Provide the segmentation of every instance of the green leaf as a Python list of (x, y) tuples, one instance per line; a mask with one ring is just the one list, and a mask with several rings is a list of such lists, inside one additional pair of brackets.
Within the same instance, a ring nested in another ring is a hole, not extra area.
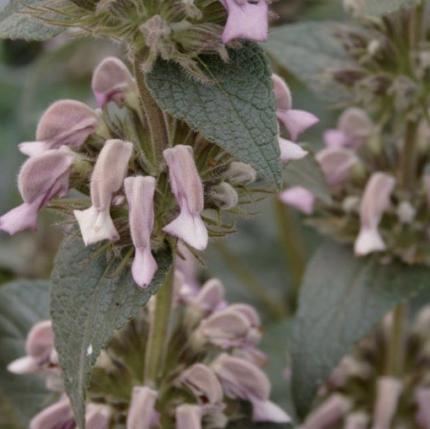
[(15, 375), (8, 372), (6, 368), (10, 362), (25, 355), (25, 344), (27, 333), (36, 322), (49, 319), (49, 295), (50, 283), (45, 281), (17, 281), (0, 287), (0, 402), (2, 402), (2, 417), (6, 417), (3, 413), (7, 410), (9, 426), (4, 428), (17, 426), (26, 429), (31, 418), (45, 406), (49, 404), (51, 395), (46, 389), (42, 378), (34, 375)]
[(104, 252), (96, 256), (93, 248), (85, 248), (80, 238), (70, 237), (63, 242), (56, 259), (52, 278), (53, 288), (51, 295), (51, 313), (56, 339), (56, 348), (59, 354), (60, 364), (64, 371), (66, 389), (71, 401), (79, 427), (84, 429), (85, 401), (85, 392), (89, 382), (91, 370), (101, 351), (113, 336), (116, 330), (123, 328), (130, 319), (136, 316), (141, 308), (161, 286), (172, 263), (171, 252), (160, 252), (156, 257), (159, 269), (151, 285), (146, 289), (138, 289), (131, 276), (130, 270), (126, 269), (119, 277), (110, 277), (106, 276), (108, 266)]
[(301, 415), (305, 415), (311, 405), (318, 386), (324, 382), (344, 355), (348, 353), (356, 342), (362, 338), (396, 305), (411, 298), (421, 290), (430, 286), (430, 271), (426, 268), (406, 266), (400, 263), (385, 265), (380, 264), (377, 257), (356, 258), (348, 247), (326, 241), (317, 251), (310, 263), (306, 273), (302, 287), (297, 318), (294, 327), (292, 352), (293, 356), (293, 390), (298, 410)]
[(40, 41), (47, 40), (59, 34), (64, 30), (62, 27), (52, 26), (38, 19), (22, 12), (26, 9), (26, 5), (34, 7), (42, 6), (47, 0), (11, 0), (4, 8), (0, 10), (0, 38), (32, 40), (38, 40)]
[(308, 22), (285, 25), (274, 29), (271, 33), (268, 41), (265, 45), (265, 49), (276, 62), (290, 72), (299, 80), (321, 95), (325, 100), (336, 102), (345, 100), (348, 96), (343, 87), (333, 82), (328, 71), (342, 69), (351, 65), (348, 57), (342, 46), (340, 40), (336, 38), (336, 32), (342, 29), (344, 25), (334, 22), (327, 21), (325, 22)]
[(422, 0), (376, 0), (378, 1), (372, 0), (366, 0), (365, 13), (369, 15), (374, 15), (378, 16), (388, 14), (394, 12), (403, 8), (407, 8), (412, 7), (418, 4)]
[(330, 191), (323, 173), (318, 163), (312, 155), (308, 155), (303, 159), (288, 163), (284, 170), (284, 181), (287, 186), (300, 186), (306, 188), (324, 203), (329, 204), (332, 202)]
[(193, 79), (175, 63), (159, 60), (147, 79), (148, 86), (161, 107), (173, 116), (187, 122), (190, 127), (199, 131), (208, 139), (226, 150), (239, 160), (252, 164), (259, 172), (264, 177), (277, 185), (281, 182), (280, 152), (277, 137), (278, 131), (275, 110), (276, 109), (269, 67), (262, 50), (257, 45), (247, 44), (241, 49), (230, 51), (230, 62), (224, 63), (218, 55), (202, 56), (203, 66), (212, 83), (204, 84)]

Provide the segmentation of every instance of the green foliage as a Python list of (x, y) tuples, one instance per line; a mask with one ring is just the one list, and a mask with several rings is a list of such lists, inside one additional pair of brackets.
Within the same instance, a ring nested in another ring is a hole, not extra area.
[(293, 389), (298, 410), (302, 416), (309, 410), (317, 388), (324, 382), (344, 355), (348, 353), (356, 342), (365, 336), (382, 318), (387, 313), (398, 304), (409, 299), (421, 290), (430, 286), (428, 269), (420, 267), (411, 267), (398, 263), (383, 266), (376, 257), (359, 259), (355, 257), (349, 248), (327, 241), (318, 250), (308, 266), (301, 292), (298, 313), (294, 328), (292, 352), (293, 356)]
[(17, 427), (21, 428), (28, 427), (29, 420), (42, 408), (49, 404), (50, 395), (45, 388), (43, 380), (37, 376), (31, 375), (20, 376), (9, 373), (6, 368), (9, 363), (15, 359), (25, 355), (25, 342), (28, 331), (37, 321), (46, 320), (49, 316), (49, 293), (50, 283), (43, 281), (17, 281), (0, 287), (0, 415), (0, 427), (11, 429)]
[(394, 12), (400, 9), (414, 6), (418, 4), (422, 0), (376, 0), (378, 1), (372, 0), (366, 0), (365, 12), (369, 15), (375, 15), (379, 16)]
[(331, 204), (331, 198), (330, 191), (323, 173), (319, 165), (313, 156), (309, 155), (302, 159), (288, 163), (284, 170), (284, 181), (287, 186), (302, 186), (310, 191), (320, 200), (327, 204)]
[(326, 21), (328, 22), (308, 22), (285, 25), (272, 30), (269, 40), (265, 45), (265, 49), (276, 62), (291, 73), (298, 79), (329, 101), (337, 102), (345, 100), (347, 95), (341, 86), (334, 83), (329, 74), (330, 70), (343, 69), (349, 65), (349, 60), (340, 42), (336, 37), (336, 33), (343, 28), (342, 24)]
[(70, 237), (64, 241), (57, 256), (53, 274), (53, 287), (51, 299), (51, 313), (56, 339), (56, 348), (59, 354), (60, 364), (64, 371), (66, 390), (71, 400), (79, 427), (84, 429), (85, 401), (85, 392), (89, 382), (91, 371), (100, 353), (118, 329), (123, 328), (130, 319), (136, 316), (139, 310), (159, 288), (163, 284), (166, 273), (173, 262), (170, 252), (160, 252), (156, 257), (159, 265), (159, 269), (150, 287), (144, 290), (137, 287), (132, 279), (130, 269), (125, 269), (120, 276), (109, 276), (109, 264), (106, 259), (105, 252), (94, 254), (94, 248), (85, 248), (80, 238)]
[(45, 40), (49, 39), (63, 31), (62, 27), (51, 26), (27, 14), (23, 14), (23, 12), (26, 8), (26, 6), (39, 7), (46, 3), (46, 0), (10, 0), (8, 4), (0, 11), (0, 38), (32, 40)]
[(198, 130), (209, 140), (220, 146), (238, 159), (251, 164), (267, 179), (277, 185), (281, 183), (281, 169), (279, 161), (280, 154), (277, 137), (278, 131), (275, 112), (276, 108), (271, 79), (271, 74), (265, 57), (258, 45), (246, 44), (242, 49), (230, 51), (230, 59), (228, 63), (223, 62), (219, 56), (203, 56), (201, 60), (205, 71), (211, 80), (211, 84), (204, 84), (193, 79), (175, 63), (159, 60), (148, 77), (147, 84), (161, 107), (175, 117), (184, 120), (194, 129)]

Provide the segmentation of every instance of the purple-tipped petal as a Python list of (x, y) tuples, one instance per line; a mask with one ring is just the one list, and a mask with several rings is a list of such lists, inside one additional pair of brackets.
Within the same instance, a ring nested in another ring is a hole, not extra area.
[(7, 232), (9, 235), (13, 235), (19, 232), (27, 230), (35, 231), (37, 228), (37, 220), (39, 209), (44, 198), (43, 196), (31, 203), (23, 203), (10, 211), (4, 215), (0, 217), (0, 230)]
[(299, 110), (295, 110), (291, 109), (285, 111), (277, 110), (277, 117), (284, 125), (289, 132), (292, 141), (296, 141), (303, 132), (317, 124), (320, 120), (313, 114), (305, 111)]
[(222, 37), (223, 43), (228, 43), (233, 40), (238, 39), (243, 39), (261, 42), (266, 40), (268, 36), (268, 7), (267, 0), (224, 0), (224, 4), (228, 12), (228, 17)]
[(286, 163), (292, 160), (298, 160), (303, 158), (307, 156), (308, 152), (303, 149), (297, 144), (289, 140), (279, 137), (279, 143), (281, 154), (281, 161)]
[(282, 192), (279, 197), (282, 202), (296, 209), (305, 214), (310, 215), (314, 212), (315, 196), (309, 191), (303, 187), (297, 186), (288, 189)]

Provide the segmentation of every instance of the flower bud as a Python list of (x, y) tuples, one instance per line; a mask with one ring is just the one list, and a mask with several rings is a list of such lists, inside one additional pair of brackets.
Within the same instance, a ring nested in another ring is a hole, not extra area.
[(132, 274), (135, 281), (140, 287), (147, 287), (151, 282), (158, 268), (157, 263), (152, 254), (151, 249), (151, 236), (154, 225), (154, 196), (156, 184), (156, 180), (152, 177), (130, 177), (124, 180), (124, 186), (129, 206), (129, 217), (130, 231), (135, 249), (135, 257), (132, 266)]
[(213, 370), (208, 366), (201, 364), (195, 364), (183, 372), (180, 377), (180, 382), (190, 389), (197, 399), (201, 400), (202, 403), (214, 404), (218, 404), (222, 402), (223, 396), (222, 388)]
[(416, 214), (416, 210), (409, 201), (402, 201), (398, 206), (396, 211), (399, 221), (404, 224), (410, 224), (414, 221)]
[(369, 424), (369, 416), (363, 412), (356, 412), (354, 413), (349, 415), (346, 421), (345, 429), (367, 429)]
[(344, 417), (347, 414), (351, 407), (350, 401), (343, 396), (338, 394), (332, 396), (324, 402), (314, 411), (309, 415), (301, 429), (315, 429), (335, 427)]
[(29, 429), (49, 429), (66, 428), (70, 428), (74, 427), (74, 420), (73, 413), (71, 407), (70, 402), (66, 395), (63, 395), (59, 401), (48, 407), (43, 410), (32, 419), (29, 425)]
[(292, 187), (282, 192), (279, 196), (281, 201), (286, 204), (291, 206), (303, 213), (309, 215), (313, 213), (315, 201), (315, 197), (311, 192), (304, 188), (299, 186), (295, 186), (297, 187)]
[(267, 0), (221, 0), (228, 13), (228, 17), (222, 37), (223, 42), (226, 44), (235, 39), (245, 39), (258, 42), (266, 41), (268, 35), (268, 5)]
[(393, 418), (395, 414), (403, 387), (401, 382), (393, 377), (388, 376), (379, 378), (377, 385), (377, 398), (374, 412), (373, 423), (373, 429), (390, 429)]
[(218, 311), (202, 321), (195, 333), (195, 337), (198, 344), (206, 341), (215, 345), (221, 348), (226, 349), (233, 347), (238, 347), (245, 344), (251, 329), (251, 325), (246, 316), (239, 312), (231, 309), (228, 307), (224, 310)]
[(319, 119), (314, 115), (305, 111), (292, 109), (292, 98), (290, 89), (280, 76), (273, 74), (272, 79), (277, 105), (277, 114), (278, 120), (284, 124), (290, 135), (291, 140), (296, 141), (301, 134), (305, 131), (318, 123)]
[(9, 364), (8, 369), (10, 372), (18, 374), (32, 373), (42, 369), (49, 364), (52, 355), (54, 351), (54, 335), (51, 321), (43, 321), (34, 325), (28, 334), (25, 347), (27, 356), (18, 359)]
[(257, 180), (257, 175), (256, 171), (253, 167), (248, 164), (241, 162), (237, 162), (235, 161), (230, 164), (228, 169), (223, 175), (225, 179), (234, 185), (247, 185), (251, 184)]
[(366, 5), (365, 0), (343, 0), (343, 5), (345, 12), (355, 17), (360, 17), (364, 15)]
[(175, 414), (176, 420), (176, 424), (175, 429), (202, 429), (201, 421), (202, 417), (202, 412), (201, 407), (194, 405), (186, 405), (188, 404), (177, 407)]
[(93, 74), (92, 83), (92, 89), (96, 99), (97, 106), (103, 108), (108, 102), (112, 101), (120, 106), (124, 103), (127, 91), (133, 88), (134, 82), (133, 77), (123, 62), (113, 56), (106, 58), (98, 65)]
[(208, 232), (204, 223), (200, 215), (204, 208), (204, 200), (203, 185), (198, 173), (193, 156), (193, 151), (190, 146), (178, 145), (170, 149), (166, 149), (163, 153), (169, 168), (169, 174), (171, 187), (179, 206), (180, 210), (179, 216), (163, 228), (164, 231), (183, 240), (184, 242), (198, 250), (203, 250), (207, 247), (208, 241)]
[(22, 153), (29, 156), (33, 156), (38, 155), (50, 149), (58, 149), (62, 146), (66, 146), (72, 149), (77, 149), (81, 147), (92, 133), (97, 129), (98, 118), (95, 112), (82, 102), (71, 100), (60, 100), (51, 105), (42, 116), (39, 122), (36, 133), (36, 141), (32, 142), (25, 142), (20, 144), (19, 148)]
[(128, 169), (128, 164), (133, 151), (133, 144), (119, 140), (108, 140), (100, 153), (94, 168), (91, 180), (91, 197), (92, 205), (89, 209), (81, 211), (75, 210), (74, 213), (79, 224), (85, 245), (90, 245), (103, 240), (117, 240), (119, 236), (110, 215), (110, 207), (114, 193), (118, 192), (121, 188)]
[(190, 300), (190, 306), (197, 309), (207, 315), (222, 307), (226, 305), (225, 300), (225, 290), (223, 285), (220, 280), (216, 279), (209, 279), (198, 292), (196, 296)]
[(233, 186), (226, 182), (223, 182), (211, 187), (209, 191), (209, 196), (215, 205), (221, 209), (228, 210), (232, 209), (238, 205), (239, 201), (239, 197), (237, 191), (233, 187)]
[(289, 423), (291, 420), (289, 416), (275, 404), (269, 401), (270, 390), (271, 388), (270, 383), (267, 377), (258, 367), (251, 363), (242, 359), (225, 354), (221, 354), (211, 365), (220, 380), (226, 395), (232, 398), (236, 398), (250, 401), (253, 406), (253, 422), (260, 422)]
[(86, 429), (110, 429), (110, 422), (112, 413), (110, 408), (107, 406), (99, 404), (88, 404), (86, 412)]
[(279, 137), (279, 143), (281, 155), (281, 162), (287, 163), (292, 160), (298, 160), (303, 158), (307, 156), (308, 152), (303, 149), (300, 145), (289, 140)]
[(133, 389), (130, 407), (128, 412), (126, 429), (137, 429), (146, 428), (150, 429), (155, 421), (157, 420), (158, 413), (155, 409), (155, 404), (159, 394), (154, 390), (147, 387), (135, 386)]
[(384, 213), (390, 205), (390, 198), (395, 186), (395, 179), (391, 176), (385, 173), (374, 173), (369, 180), (367, 185), (361, 202), (360, 211), (361, 227), (359, 235), (355, 243), (355, 253), (360, 256), (366, 255), (372, 252), (381, 251), (385, 250), (385, 245), (378, 231), (378, 227)]
[(345, 149), (337, 149), (327, 148), (320, 151), (316, 156), (316, 158), (330, 187), (336, 187), (342, 184), (349, 176), (353, 167), (358, 164), (358, 159), (352, 150)]
[(29, 158), (22, 167), (18, 177), (18, 187), (24, 203), (8, 212), (0, 218), (0, 229), (12, 235), (18, 232), (28, 229), (35, 230), (37, 226), (37, 218), (38, 212), (54, 198), (58, 196), (63, 196), (68, 192), (70, 171), (73, 161), (73, 156), (65, 150), (49, 150), (39, 155)]

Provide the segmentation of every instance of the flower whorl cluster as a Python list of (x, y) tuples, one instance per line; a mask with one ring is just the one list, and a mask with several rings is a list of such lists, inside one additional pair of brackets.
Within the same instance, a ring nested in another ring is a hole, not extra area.
[[(145, 349), (153, 318), (154, 306), (151, 302), (129, 326), (117, 334), (100, 357), (94, 370), (88, 395), (89, 401), (86, 414), (86, 428), (91, 429), (105, 429), (124, 425), (129, 429), (173, 428), (180, 429), (210, 429), (225, 428), (229, 422), (244, 419), (248, 414), (247, 403), (252, 405), (252, 421), (258, 422), (265, 421), (283, 423), (291, 421), (286, 413), (269, 400), (271, 385), (261, 368), (266, 363), (266, 356), (257, 348), (261, 337), (261, 324), (259, 316), (253, 307), (246, 304), (229, 304), (225, 301), (223, 286), (217, 279), (210, 280), (200, 288), (184, 283), (184, 276), (177, 270), (172, 308), (174, 324), (170, 329), (168, 344), (163, 369), (156, 386), (146, 384), (144, 377)], [(27, 356), (11, 363), (8, 370), (17, 373), (52, 371), (54, 350), (51, 322), (42, 322), (34, 326), (27, 339)], [(59, 427), (75, 428), (69, 399), (64, 393), (58, 402), (39, 413), (32, 421), (29, 429), (53, 429)]]
[[(137, 99), (137, 91), (133, 78), (124, 64), (114, 58), (107, 58), (97, 68), (94, 74), (92, 85), (96, 99), (102, 110), (94, 111), (81, 102), (66, 100), (56, 102), (42, 115), (36, 134), (36, 141), (21, 144), (19, 149), (29, 157), (19, 173), (18, 184), (24, 203), (0, 218), (0, 229), (12, 234), (27, 229), (36, 229), (38, 211), (48, 204), (66, 215), (66, 221), (73, 223), (72, 212), (77, 221), (86, 246), (108, 240), (110, 247), (126, 264), (134, 249), (133, 275), (137, 284), (142, 287), (149, 285), (158, 267), (153, 254), (164, 247), (169, 236), (180, 240), (197, 251), (205, 250), (210, 235), (219, 236), (230, 232), (232, 228), (221, 220), (218, 213), (226, 211), (236, 215), (242, 213), (241, 207), (253, 202), (251, 185), (257, 179), (255, 170), (249, 165), (236, 161), (227, 153), (188, 128), (184, 123), (175, 121), (169, 147), (153, 149), (150, 143), (149, 131)], [(80, 193), (68, 199), (53, 199), (66, 196), (70, 188)]]
[(267, 0), (162, 0), (158, 1), (130, 0), (69, 0), (65, 2), (50, 1), (29, 9), (29, 11), (50, 24), (78, 29), (96, 36), (119, 40), (125, 43), (131, 56), (138, 59), (139, 67), (146, 72), (150, 71), (158, 57), (176, 62), (196, 77), (202, 79), (208, 79), (199, 66), (198, 55), (218, 53), (223, 59), (228, 60), (228, 53), (225, 45), (239, 39), (263, 41), (267, 38), (268, 30), (269, 9)]
[[(418, 30), (428, 25), (429, 11), (418, 6), (379, 19), (364, 21), (365, 30), (342, 30), (339, 35), (351, 60), (351, 68), (332, 72), (333, 79), (347, 88), (352, 98), (347, 103), (362, 107), (349, 107), (341, 114), (336, 128), (327, 130), (324, 135), (325, 147), (315, 155), (329, 187), (332, 202), (320, 202), (309, 190), (298, 187), (288, 189), (281, 195), (281, 199), (309, 216), (309, 223), (324, 233), (344, 242), (354, 243), (355, 252), (359, 257), (380, 251), (385, 256), (398, 258), (409, 264), (430, 264), (430, 201), (429, 197), (430, 137), (428, 118), (430, 103), (427, 90), (428, 70), (421, 62), (428, 52), (428, 33)], [(407, 40), (408, 48), (404, 49), (404, 40)], [(398, 35), (392, 38), (392, 31)], [(400, 50), (396, 44), (403, 44)]]
[(320, 391), (319, 403), (303, 425), (301, 429), (321, 429), (325, 428), (336, 429), (365, 429), (369, 428), (386, 429), (426, 429), (430, 428), (429, 402), (430, 398), (429, 332), (430, 324), (430, 308), (425, 306), (417, 315), (415, 320), (408, 329), (405, 344), (403, 371), (398, 377), (384, 374), (388, 359), (389, 340), (392, 318), (387, 317), (375, 333), (361, 341), (352, 354), (346, 356), (334, 371), (326, 384)]

